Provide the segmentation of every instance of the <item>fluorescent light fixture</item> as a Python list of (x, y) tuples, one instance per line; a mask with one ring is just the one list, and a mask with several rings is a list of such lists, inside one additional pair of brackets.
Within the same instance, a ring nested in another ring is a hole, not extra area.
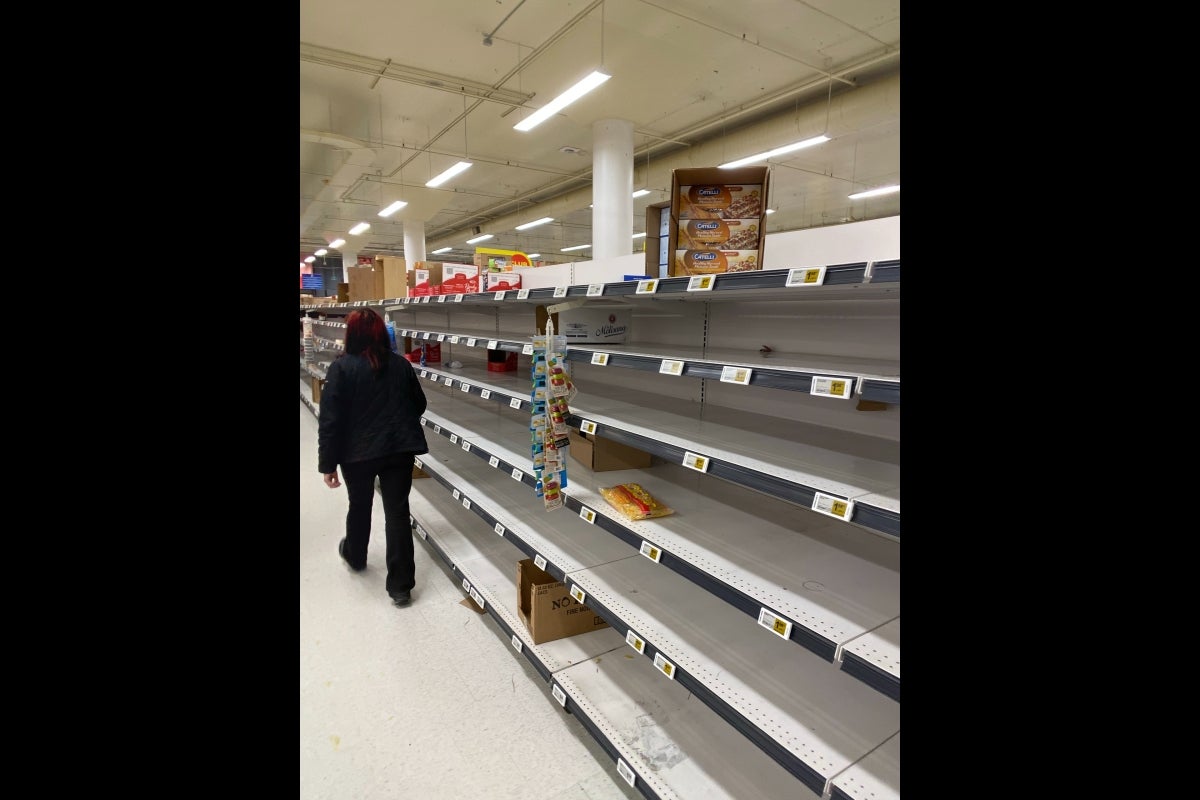
[(642, 232), (640, 233), (636, 233), (632, 235), (632, 238), (636, 239), (637, 238), (641, 238), (646, 236), (646, 232)]
[(539, 253), (531, 253), (526, 255), (531, 259), (540, 257), (542, 255)]
[(765, 213), (769, 215), (775, 213), (775, 209), (772, 209), (768, 208)]
[(828, 136), (821, 135), (787, 145), (755, 155), (720, 165), (719, 168), (733, 168), (754, 163), (764, 162), (773, 157), (816, 145), (830, 140)]
[(440, 254), (448, 252), (452, 250), (452, 247), (444, 247), (439, 249), (432, 251), (432, 254)]
[(473, 244), (489, 239), (494, 238), (494, 234), (484, 234), (471, 239), (466, 241), (467, 244)]
[(306, 263), (312, 263), (316, 260), (314, 256), (309, 256), (304, 259), (305, 264)]
[(436, 176), (425, 184), (426, 187), (433, 188), (439, 186), (447, 181), (472, 166), (472, 162), (460, 161)]
[(370, 228), (370, 224), (365, 222), (360, 222), (353, 227), (347, 232), (351, 235), (359, 235), (361, 234)]
[(522, 121), (514, 125), (514, 129), (521, 131), (529, 131), (559, 111), (608, 80), (612, 76), (598, 71), (593, 72), (540, 109)]
[(336, 249), (342, 247), (345, 243), (345, 239), (338, 238), (329, 244), (329, 247)]
[(378, 216), (383, 217), (388, 217), (407, 205), (406, 201), (397, 200), (382, 210), (378, 212)]
[(325, 256), (328, 252), (326, 248), (322, 248), (315, 251), (314, 256)]
[(544, 217), (537, 220), (516, 226), (515, 230), (520, 231), (535, 227), (539, 225), (554, 221), (554, 218), (548, 217)]
[(646, 189), (641, 189), (633, 192), (632, 198), (636, 198), (650, 194), (650, 190)]
[(589, 244), (586, 244), (563, 248), (562, 247), (561, 252), (566, 252), (584, 249), (589, 248), (593, 245)]
[(847, 199), (860, 199), (888, 194), (900, 191), (900, 185), (897, 185), (881, 187), (849, 195)]

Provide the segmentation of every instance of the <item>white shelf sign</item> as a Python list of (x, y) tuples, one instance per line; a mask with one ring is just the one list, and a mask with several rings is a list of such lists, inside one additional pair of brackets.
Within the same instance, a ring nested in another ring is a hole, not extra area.
[(423, 464), (420, 459), (414, 459), (414, 465), (417, 469), (421, 469), (423, 468)]
[(444, 382), (444, 386), (451, 387), (453, 383), (453, 379), (450, 377), (446, 377)]
[(632, 787), (635, 785), (635, 775), (631, 768), (625, 763), (623, 759), (619, 758), (617, 760), (617, 770), (620, 776)]
[(470, 388), (470, 384), (464, 383), (460, 383), (460, 387), (463, 392), (469, 392), (471, 387)]
[(494, 293), (494, 300), (501, 301), (505, 299), (506, 291), (502, 290)]
[(512, 645), (517, 652), (523, 652), (523, 645), (521, 641), (514, 632), (511, 639)]
[(533, 346), (530, 342), (530, 344), (525, 344), (522, 349), (522, 354), (527, 355), (533, 355)]
[(460, 490), (456, 489), (455, 488), (452, 492), (452, 496), (453, 496), (455, 500), (459, 500), (461, 496), (461, 494)]
[(788, 276), (784, 286), (788, 287), (815, 286), (823, 284), (826, 273), (826, 267), (819, 267), (815, 268), (794, 268), (789, 270)]
[(580, 517), (590, 524), (594, 524), (596, 512), (590, 509), (585, 506), (581, 506), (579, 513)]
[(525, 288), (523, 289), (519, 289), (517, 295), (518, 299), (523, 300), (528, 298), (530, 289)]
[(639, 280), (635, 292), (636, 295), (651, 294), (655, 294), (658, 287), (658, 281), (654, 279), (648, 280)]
[(401, 335), (405, 337), (409, 335), (409, 330), (405, 329), (401, 331)]
[(553, 298), (559, 298), (567, 296), (568, 287), (564, 286), (555, 287), (553, 293)]
[(424, 416), (420, 418), (420, 423), (423, 427), (427, 425), (427, 420)]
[(461, 303), (464, 295), (461, 293), (456, 293), (454, 296), (454, 302), (457, 303)]
[(452, 443), (456, 444), (459, 442), (459, 438), (457, 434), (451, 434), (449, 438)]
[(708, 291), (712, 290), (715, 284), (715, 275), (698, 275), (690, 277), (686, 291)]
[(430, 374), (429, 379), (433, 382), (438, 382), (440, 378), (441, 377), (436, 374)]
[(684, 361), (664, 359), (660, 365), (659, 373), (678, 376), (682, 374)]
[(764, 607), (760, 611), (758, 618), (758, 624), (770, 630), (785, 639), (789, 638), (793, 622), (778, 616)]
[(513, 479), (519, 482), (523, 482), (523, 473), (521, 470), (514, 468), (511, 474)]
[(745, 385), (749, 383), (753, 370), (745, 367), (731, 366), (723, 366), (720, 380), (723, 382)]
[(539, 569), (544, 571), (546, 568), (547, 562), (545, 558), (539, 554), (536, 554), (534, 560), (535, 565)]
[(704, 456), (686, 451), (682, 462), (683, 466), (702, 472), (707, 472), (711, 460)]
[(471, 506), (471, 502), (468, 498), (464, 497), (462, 500), (462, 505), (466, 510), (470, 510)]
[(573, 584), (570, 591), (571, 597), (581, 604), (585, 603), (586, 594), (577, 584)]
[(586, 420), (582, 420), (580, 426), (581, 433), (591, 434), (595, 434), (597, 425), (594, 421)]
[(438, 295), (438, 303), (444, 303), (447, 296), (443, 295)]
[(505, 532), (505, 527), (501, 523), (497, 522), (494, 526), (494, 530), (499, 536), (503, 537)]
[(464, 577), (462, 581), (462, 586), (464, 590), (469, 593), (471, 589), (471, 586), (468, 579)]
[(498, 349), (498, 340), (489, 340), (487, 345), (487, 349), (493, 350)]
[(472, 347), (476, 346), (477, 339), (473, 337), (467, 339), (467, 346)]
[(427, 533), (422, 527), (418, 525), (417, 528), (417, 532), (422, 540), (427, 540)]
[(559, 702), (561, 706), (565, 708), (566, 700), (565, 692), (555, 683), (552, 687), (552, 696)]
[(431, 336), (432, 335), (430, 332), (426, 331), (421, 333), (421, 338), (428, 340)]
[(660, 652), (655, 654), (654, 662), (654, 666), (660, 670), (665, 675), (675, 681), (675, 666), (670, 662)]
[(811, 380), (810, 395), (834, 397), (844, 399), (850, 399), (853, 381), (834, 377), (824, 377), (814, 376)]
[(510, 408), (519, 409), (521, 405), (521, 399), (517, 397), (513, 397), (509, 402)]
[(587, 290), (587, 297), (601, 296), (603, 295), (604, 287), (604, 283), (598, 284), (589, 284)]
[(460, 337), (456, 335), (452, 335), (449, 340), (451, 344), (457, 344), (459, 341)]
[(436, 424), (434, 426), (434, 430), (435, 434), (440, 434), (441, 430), (441, 429), (440, 425)]
[(488, 389), (482, 389), (480, 393), (480, 397), (485, 400), (490, 398), (492, 392)]
[(607, 353), (593, 352), (590, 364), (597, 365), (606, 366), (609, 359), (609, 354)]
[(645, 642), (631, 629), (629, 629), (625, 638), (626, 642), (639, 653), (644, 653)]
[(470, 452), (471, 447), (471, 443), (464, 439), (462, 442), (462, 449), (467, 452)]
[(816, 511), (848, 522), (852, 517), (854, 505), (854, 501), (816, 492), (811, 508)]
[(428, 371), (423, 369), (420, 373), (420, 377), (424, 378), (427, 377)]
[(639, 552), (643, 555), (656, 563), (660, 563), (662, 552), (659, 548), (647, 541), (643, 540)]
[(426, 295), (422, 297), (420, 302), (426, 304), (430, 302), (430, 295)]
[(495, 456), (491, 456), (489, 459), (489, 465), (493, 468), (497, 468), (499, 463), (499, 459)]
[(446, 337), (444, 333), (442, 333), (437, 335), (437, 340), (438, 342), (442, 342), (444, 341)]
[(481, 609), (486, 609), (486, 604), (482, 596), (476, 591), (473, 588), (470, 594), (472, 598)]

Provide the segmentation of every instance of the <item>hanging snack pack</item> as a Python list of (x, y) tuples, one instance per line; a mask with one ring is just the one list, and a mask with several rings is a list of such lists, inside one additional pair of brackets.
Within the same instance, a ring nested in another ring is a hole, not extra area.
[(566, 374), (564, 367), (565, 337), (553, 335), (553, 325), (549, 322), (546, 334), (532, 337), (531, 383), (531, 418), (530, 423), (531, 453), (536, 480), (535, 494), (542, 498), (547, 511), (561, 508), (563, 504), (562, 490), (567, 484), (566, 461), (566, 448), (569, 442), (566, 420), (569, 412), (567, 401), (574, 393), (574, 388)]
[(662, 504), (639, 484), (635, 483), (627, 483), (600, 489), (601, 496), (612, 506), (631, 520), (651, 519), (666, 516), (674, 513), (673, 509)]

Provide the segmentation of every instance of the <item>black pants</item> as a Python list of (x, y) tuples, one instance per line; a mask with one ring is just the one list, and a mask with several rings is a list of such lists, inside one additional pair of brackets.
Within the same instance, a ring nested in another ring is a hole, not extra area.
[(348, 493), (349, 507), (346, 519), (346, 559), (355, 569), (365, 567), (371, 528), (375, 478), (378, 477), (385, 515), (387, 577), (386, 588), (389, 594), (411, 590), (415, 584), (414, 545), (409, 517), (409, 493), (411, 488), (414, 454), (408, 453), (342, 465), (342, 476)]

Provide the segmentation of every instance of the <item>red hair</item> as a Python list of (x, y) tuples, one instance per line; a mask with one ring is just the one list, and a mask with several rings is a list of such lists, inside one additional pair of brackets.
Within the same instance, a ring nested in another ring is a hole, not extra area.
[(373, 371), (378, 372), (391, 348), (385, 324), (381, 316), (370, 308), (353, 310), (346, 318), (345, 353), (351, 355), (361, 355), (367, 358)]

